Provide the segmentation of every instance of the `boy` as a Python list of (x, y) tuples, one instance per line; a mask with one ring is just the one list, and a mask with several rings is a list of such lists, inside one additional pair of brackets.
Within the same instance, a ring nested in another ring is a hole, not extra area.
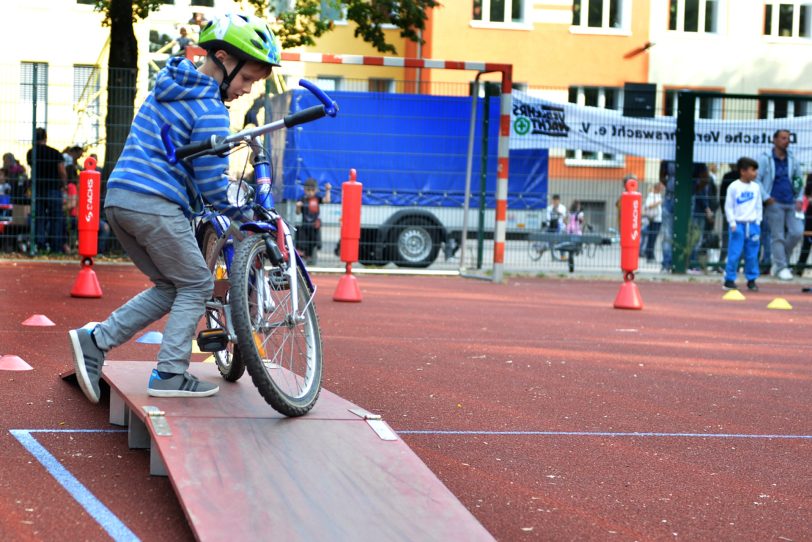
[(280, 45), (265, 22), (255, 17), (230, 14), (211, 21), (200, 33), (199, 45), (207, 50), (207, 59), (199, 68), (184, 58), (174, 56), (158, 75), (155, 86), (137, 114), (121, 155), (109, 179), (105, 205), (106, 218), (122, 246), (134, 263), (155, 284), (114, 311), (103, 323), (94, 323), (69, 332), (77, 378), (83, 392), (91, 402), (98, 403), (100, 396), (99, 382), (106, 352), (128, 340), (148, 325), (169, 314), (157, 363), (148, 381), (148, 395), (163, 397), (202, 397), (216, 394), (218, 385), (199, 380), (187, 372), (194, 333), (213, 288), (213, 280), (198, 247), (190, 221), (194, 209), (201, 196), (226, 215), (239, 220), (250, 220), (250, 210), (230, 208), (227, 201), (228, 158), (209, 156), (193, 159), (190, 164), (169, 165), (160, 138), (161, 127), (166, 123), (172, 127), (171, 138), (179, 145), (227, 135), (230, 123), (225, 103), (249, 92), (254, 83), (269, 76), (273, 66), (280, 66)]
[(759, 291), (755, 281), (759, 274), (758, 255), (760, 240), (760, 224), (762, 220), (762, 200), (761, 189), (754, 181), (758, 174), (758, 163), (749, 157), (742, 157), (738, 161), (739, 180), (732, 182), (728, 188), (725, 203), (725, 213), (729, 226), (728, 254), (723, 289), (728, 290), (737, 289), (735, 281), (741, 256), (743, 250), (745, 262), (745, 276), (747, 280), (747, 286), (750, 291)]
[(331, 187), (330, 183), (325, 183), (325, 194), (323, 198), (317, 195), (317, 183), (315, 179), (309, 177), (304, 184), (305, 196), (296, 202), (296, 214), (302, 214), (302, 221), (296, 236), (297, 248), (305, 258), (308, 264), (314, 263), (316, 259), (316, 250), (321, 248), (320, 229), (321, 225), (320, 216), (320, 204), (331, 202)]

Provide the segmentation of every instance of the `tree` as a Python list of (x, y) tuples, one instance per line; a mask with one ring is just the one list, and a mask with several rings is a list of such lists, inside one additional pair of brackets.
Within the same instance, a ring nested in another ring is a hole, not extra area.
[[(105, 124), (107, 134), (104, 171), (107, 175), (123, 149), (133, 115), (137, 74), (137, 43), (132, 24), (163, 5), (163, 0), (96, 0), (94, 9), (106, 15), (103, 24), (110, 27), (111, 36), (108, 63), (108, 111)], [(357, 24), (355, 35), (372, 44), (380, 52), (396, 53), (396, 48), (386, 41), (381, 25), (390, 24), (400, 28), (400, 36), (415, 41), (420, 41), (420, 31), (424, 29), (428, 10), (439, 5), (438, 0), (324, 0), (334, 8), (343, 6), (346, 11), (346, 19)], [(316, 44), (316, 39), (333, 28), (333, 21), (321, 18), (322, 0), (295, 0), (294, 8), (278, 11), (273, 7), (280, 3), (269, 0), (246, 0), (259, 16), (267, 17), (272, 14), (277, 21), (273, 28), (280, 38), (284, 48)]]

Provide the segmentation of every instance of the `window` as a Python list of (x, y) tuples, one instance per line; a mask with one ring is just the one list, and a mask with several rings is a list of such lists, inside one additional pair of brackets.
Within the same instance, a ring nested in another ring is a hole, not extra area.
[(97, 66), (89, 65), (74, 65), (73, 70), (74, 74), (73, 101), (77, 119), (78, 130), (76, 136), (77, 140), (72, 142), (85, 144), (98, 142), (100, 138), (100, 72)]
[(763, 98), (759, 98), (759, 119), (771, 119), (796, 117), (809, 115), (812, 110), (809, 99), (802, 99), (797, 96), (789, 95), (785, 98), (779, 97)]
[[(579, 105), (596, 107), (615, 110), (622, 110), (622, 94), (619, 88), (607, 87), (569, 87), (568, 101)], [(567, 165), (580, 165), (575, 162), (577, 161), (609, 162), (613, 165), (622, 158), (617, 155), (610, 154), (602, 152), (575, 150), (566, 150), (565, 156), (570, 163)]]
[(623, 0), (573, 0), (573, 17), (572, 24), (577, 27), (611, 29), (619, 29), (623, 27)]
[(339, 0), (321, 0), (320, 20), (344, 21), (345, 17)]
[(320, 88), (326, 92), (336, 91), (341, 89), (342, 77), (326, 76), (318, 76), (316, 80), (316, 85)]
[(789, 38), (812, 38), (812, 32), (810, 26), (810, 3), (797, 1), (785, 1), (767, 0), (765, 4), (764, 35)]
[(369, 92), (374, 92), (389, 93), (394, 92), (394, 80), (390, 79), (370, 78), (368, 82), (368, 88)]
[(718, 31), (718, 0), (669, 0), (669, 30), (687, 32), (695, 32), (714, 33)]
[(36, 101), (36, 127), (47, 127), (48, 97), (48, 64), (36, 62), (21, 62), (20, 93), (21, 103), (20, 122), (18, 138), (22, 141), (31, 141), (34, 127), (32, 123), (34, 102)]
[[(695, 105), (695, 118), (702, 119), (722, 119), (722, 99), (714, 97), (697, 97)], [(677, 114), (679, 89), (665, 90), (664, 113), (667, 116), (674, 116)]]
[(498, 23), (520, 23), (524, 21), (524, 0), (473, 0), (473, 7), (472, 20), (479, 21)]

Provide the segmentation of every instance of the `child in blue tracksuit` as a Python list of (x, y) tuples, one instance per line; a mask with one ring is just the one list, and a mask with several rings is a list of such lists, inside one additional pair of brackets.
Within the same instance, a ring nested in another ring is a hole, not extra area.
[(752, 291), (759, 291), (755, 281), (759, 275), (758, 254), (760, 242), (760, 224), (762, 220), (762, 198), (760, 186), (754, 181), (758, 174), (758, 163), (751, 158), (743, 157), (738, 160), (739, 180), (734, 181), (728, 188), (725, 204), (725, 215), (729, 224), (729, 233), (728, 254), (723, 288), (728, 290), (737, 289), (735, 281), (738, 271), (739, 260), (744, 252), (745, 266), (744, 270), (748, 289)]
[(278, 41), (265, 22), (253, 16), (230, 14), (215, 19), (201, 31), (199, 45), (207, 50), (206, 61), (198, 68), (188, 59), (173, 57), (158, 75), (155, 86), (136, 115), (122, 153), (108, 181), (105, 208), (107, 221), (134, 264), (149, 278), (153, 285), (116, 310), (104, 322), (69, 331), (77, 379), (82, 390), (91, 402), (98, 402), (100, 397), (99, 382), (106, 352), (128, 340), (148, 325), (169, 314), (155, 368), (147, 385), (148, 395), (163, 397), (200, 397), (214, 395), (219, 389), (216, 384), (199, 380), (188, 372), (193, 337), (213, 288), (213, 279), (197, 244), (190, 220), (199, 197), (230, 217), (242, 220), (250, 219), (250, 209), (230, 208), (227, 200), (228, 158), (215, 156), (198, 157), (189, 164), (169, 164), (160, 136), (162, 125), (171, 125), (171, 139), (179, 146), (228, 135), (230, 122), (225, 103), (250, 92), (252, 85), (270, 75), (273, 66), (279, 66), (281, 51)]

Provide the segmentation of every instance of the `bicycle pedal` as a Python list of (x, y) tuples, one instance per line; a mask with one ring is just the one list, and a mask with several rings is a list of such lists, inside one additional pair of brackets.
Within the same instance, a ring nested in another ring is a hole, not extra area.
[(229, 341), (228, 335), (224, 329), (214, 328), (216, 329), (207, 329), (200, 332), (196, 340), (198, 347), (201, 352), (218, 352), (226, 349)]

